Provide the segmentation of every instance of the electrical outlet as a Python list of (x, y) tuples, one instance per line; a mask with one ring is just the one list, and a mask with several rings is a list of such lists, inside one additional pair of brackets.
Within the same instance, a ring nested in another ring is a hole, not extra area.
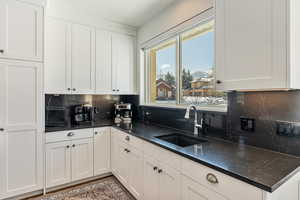
[(243, 117), (240, 117), (240, 120), (241, 130), (249, 132), (254, 132), (255, 130), (255, 119)]
[(300, 123), (295, 122), (281, 121), (276, 121), (277, 133), (278, 135), (290, 137), (300, 137)]

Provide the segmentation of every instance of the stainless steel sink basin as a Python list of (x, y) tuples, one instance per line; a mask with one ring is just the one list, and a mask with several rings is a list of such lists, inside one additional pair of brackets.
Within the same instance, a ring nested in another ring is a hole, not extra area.
[(161, 136), (157, 136), (156, 138), (167, 142), (181, 147), (185, 147), (208, 142), (207, 140), (200, 139), (188, 136), (181, 134), (175, 133), (173, 134), (165, 135)]

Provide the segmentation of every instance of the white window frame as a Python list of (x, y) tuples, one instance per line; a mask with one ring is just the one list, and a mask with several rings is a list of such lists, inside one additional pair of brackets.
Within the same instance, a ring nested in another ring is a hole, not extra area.
[[(181, 84), (181, 80), (180, 76), (182, 64), (181, 51), (181, 43), (182, 45), (181, 36), (182, 34), (197, 27), (207, 23), (215, 19), (213, 11), (215, 10), (211, 9), (179, 25), (141, 45), (142, 46), (141, 50), (142, 54), (143, 70), (141, 70), (141, 80), (145, 80), (141, 82), (143, 90), (141, 93), (141, 105), (146, 106), (156, 107), (179, 108), (184, 108), (188, 106), (184, 104), (180, 104), (181, 98), (180, 100)], [(149, 53), (150, 49), (164, 42), (172, 39), (176, 39), (176, 88), (177, 86), (176, 95), (176, 104), (156, 104), (150, 102), (150, 79), (149, 81), (150, 73), (150, 58)], [(222, 112), (227, 112), (227, 106), (221, 105), (208, 105), (204, 106), (198, 106), (199, 110), (207, 111)]]

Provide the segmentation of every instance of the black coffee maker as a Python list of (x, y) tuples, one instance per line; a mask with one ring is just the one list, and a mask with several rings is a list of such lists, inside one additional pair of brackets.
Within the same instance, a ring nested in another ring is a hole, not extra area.
[(85, 105), (76, 105), (71, 108), (71, 120), (72, 126), (80, 126), (84, 125), (88, 126), (92, 125), (94, 117), (94, 110), (95, 110), (93, 106), (88, 104), (83, 104)]

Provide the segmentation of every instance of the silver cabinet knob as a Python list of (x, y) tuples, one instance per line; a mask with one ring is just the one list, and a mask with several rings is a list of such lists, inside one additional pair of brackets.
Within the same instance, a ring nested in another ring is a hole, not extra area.
[(159, 168), (155, 166), (156, 167), (153, 167), (154, 172), (155, 171)]
[(76, 91), (76, 89), (74, 88), (71, 90)]
[(164, 170), (160, 169), (159, 168), (158, 173), (162, 173), (163, 171)]
[(130, 141), (130, 137), (128, 136), (126, 136), (125, 139), (126, 141)]
[(70, 148), (69, 144), (68, 146), (67, 144), (66, 148)]
[(4, 128), (0, 128), (0, 132), (2, 132), (6, 130)]
[(93, 134), (98, 135), (98, 132), (97, 131)]
[(68, 91), (71, 91), (71, 88), (67, 88)]
[(207, 181), (213, 184), (218, 184), (219, 182), (217, 178), (214, 174), (210, 173), (208, 173), (206, 177)]
[(223, 82), (221, 80), (217, 80), (216, 82), (217, 84), (221, 84)]
[(74, 144), (72, 145), (73, 149), (76, 145)]
[(4, 50), (2, 49), (0, 49), (0, 54), (4, 54)]
[(69, 137), (71, 137), (75, 135), (73, 132), (70, 132), (66, 135)]

